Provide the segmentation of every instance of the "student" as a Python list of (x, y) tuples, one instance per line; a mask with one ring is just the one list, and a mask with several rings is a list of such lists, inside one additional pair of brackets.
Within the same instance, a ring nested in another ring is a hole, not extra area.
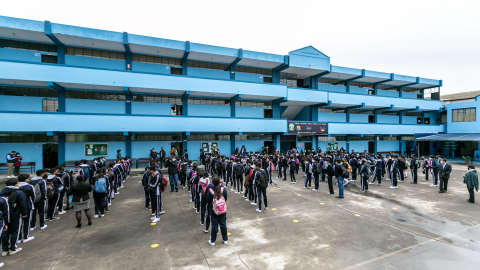
[(67, 189), (65, 188), (69, 181), (69, 176), (67, 179), (67, 175), (68, 174), (64, 173), (62, 166), (58, 166), (56, 167), (57, 171), (57, 176), (59, 180), (61, 186), (64, 187), (59, 193), (59, 198), (56, 207), (58, 207), (58, 213), (59, 215), (64, 214), (67, 212), (63, 210), (64, 200), (64, 199)]
[(344, 187), (342, 171), (346, 169), (344, 168), (343, 168), (341, 159), (337, 159), (335, 162), (335, 167), (334, 171), (335, 179), (338, 184), (339, 190), (339, 196), (334, 197), (336, 198), (343, 199), (344, 197)]
[[(210, 213), (206, 212), (207, 208), (206, 191), (207, 188), (211, 182), (208, 176), (208, 173), (203, 174), (205, 173), (200, 172), (196, 177), (198, 178), (197, 188), (199, 196), (200, 206), (200, 225), (205, 225), (205, 215), (207, 215), (207, 223), (209, 224), (210, 220), (209, 219), (209, 214)], [(209, 225), (205, 226), (204, 231), (208, 231), (208, 226)]]
[(265, 205), (265, 210), (269, 209), (268, 208), (266, 190), (268, 186), (268, 177), (267, 172), (263, 169), (261, 169), (261, 165), (260, 163), (256, 163), (256, 170), (253, 182), (254, 186), (256, 186), (256, 191), (258, 198), (258, 209), (256, 209), (257, 212), (261, 212), (262, 198), (262, 193)]
[(169, 157), (166, 162), (166, 166), (168, 169), (169, 178), (171, 190), (170, 192), (174, 192), (174, 187), (175, 189), (175, 191), (178, 192), (178, 175), (177, 162), (175, 158)]
[(273, 163), (270, 158), (267, 157), (266, 160), (266, 171), (268, 175), (269, 183), (269, 185), (273, 185), (272, 178), (272, 172), (274, 169)]
[(14, 175), (17, 176), (20, 174), (21, 161), (23, 158), (21, 157), (19, 152), (17, 152), (14, 157)]
[[(151, 176), (150, 172), (151, 171), (147, 168), (142, 176), (142, 181), (141, 179), (144, 194), (145, 200), (145, 205), (144, 203), (145, 209), (147, 209), (148, 211), (150, 204), (150, 195), (148, 183)], [(153, 163), (151, 163), (151, 166), (153, 166)]]
[(120, 160), (122, 158), (121, 154), (121, 150), (117, 150), (117, 152), (116, 159)]
[[(4, 230), (5, 232), (8, 228), (9, 216), (9, 207), (6, 199), (2, 197), (0, 197), (0, 241)], [(4, 264), (5, 263), (0, 263), (0, 267), (2, 267)]]
[(2, 232), (2, 256), (10, 255), (14, 255), (22, 250), (22, 248), (17, 248), (17, 242), (22, 218), (26, 218), (28, 213), (25, 194), (19, 189), (19, 183), (17, 179), (9, 179), (5, 182), (6, 186), (0, 193), (0, 197), (6, 198), (8, 205), (8, 210), (10, 215), (7, 226), (7, 230)]
[(311, 188), (311, 182), (313, 169), (312, 171), (312, 165), (309, 159), (306, 159), (302, 162), (305, 164), (304, 167), (305, 174), (306, 176), (304, 185), (304, 189), (309, 188)]
[(429, 186), (433, 187), (437, 187), (438, 175), (439, 169), (437, 161), (433, 155), (430, 155), (430, 165), (426, 167), (429, 168), (432, 175), (433, 183), (433, 184)]
[(227, 232), (226, 217), (226, 209), (227, 193), (226, 188), (220, 187), (220, 179), (216, 175), (212, 181), (213, 187), (208, 190), (209, 191), (206, 195), (206, 199), (212, 207), (209, 207), (210, 215), (212, 224), (212, 228), (210, 236), (208, 243), (214, 247), (218, 230), (219, 225), (220, 228), (224, 244), (227, 244), (228, 240)]
[(351, 181), (356, 182), (357, 180), (357, 170), (359, 166), (358, 160), (357, 159), (355, 155), (349, 160), (349, 163), (352, 168)]
[(198, 167), (196, 166), (195, 165), (193, 169), (192, 169), (190, 181), (191, 185), (192, 185), (191, 200), (194, 204), (194, 208), (197, 214), (200, 213), (201, 207), (201, 197), (200, 199), (201, 193), (201, 187), (199, 182), (200, 178), (197, 174)]
[(226, 170), (226, 188), (228, 185), (229, 180), (231, 183), (232, 188), (231, 191), (236, 191), (236, 183), (234, 180), (233, 170), (234, 164), (234, 160), (232, 157), (229, 161), (227, 157)]
[(178, 175), (178, 176), (180, 180), (180, 187), (181, 185), (183, 189), (184, 188), (186, 187), (186, 175), (188, 164), (188, 160), (184, 160), (184, 161), (180, 163), (180, 171)]
[[(367, 167), (373, 167), (374, 167), (373, 176), (373, 178), (370, 184), (374, 184), (375, 180), (378, 179), (378, 181), (377, 185), (381, 186), (381, 177), (382, 165), (382, 161), (380, 156), (377, 156), (374, 164), (372, 165), (370, 165), (366, 164)], [(367, 169), (367, 178), (366, 178), (368, 181), (368, 168)], [(368, 190), (368, 186), (367, 184), (367, 189), (365, 190)]]
[[(360, 191), (363, 192), (368, 192), (368, 180), (369, 168), (368, 170), (369, 165), (368, 165), (366, 160), (362, 160), (361, 163), (360, 177), (361, 179), (361, 187)], [(374, 179), (371, 183), (372, 185), (373, 183)], [(375, 165), (375, 169), (377, 168)], [(378, 172), (379, 174), (381, 173), (379, 172)]]
[(95, 176), (93, 179), (92, 183), (93, 187), (94, 209), (95, 209), (94, 218), (103, 217), (104, 217), (105, 212), (105, 208), (107, 189), (107, 181), (105, 177), (105, 169), (99, 168), (98, 168)]
[(257, 205), (256, 200), (256, 195), (254, 194), (254, 190), (257, 190), (254, 188), (253, 179), (255, 174), (255, 170), (253, 165), (253, 161), (252, 160), (248, 160), (248, 165), (245, 171), (245, 175), (246, 177), (245, 181), (246, 189), (246, 193), (248, 193), (248, 199), (247, 197), (246, 201), (252, 201), (251, 205)]
[[(48, 221), (54, 221), (59, 219), (61, 218), (55, 217), (54, 218), (55, 209), (58, 204), (59, 198), (60, 198), (59, 194), (63, 189), (63, 187), (59, 178), (57, 175), (58, 171), (58, 168), (55, 168), (51, 170), (51, 174), (47, 177), (46, 183), (47, 187), (47, 196), (48, 200), (47, 217)], [(48, 196), (49, 190), (50, 188), (50, 196)]]
[(442, 163), (438, 165), (439, 169), (440, 185), (439, 189), (439, 193), (445, 193), (447, 192), (448, 182), (450, 175), (451, 171), (452, 173), (452, 168), (450, 164), (447, 164), (447, 160), (444, 158), (440, 160), (442, 161)]
[(243, 180), (244, 166), (241, 164), (240, 159), (239, 157), (237, 160), (237, 163), (233, 166), (234, 180), (236, 183), (237, 191), (234, 193), (239, 194), (243, 193)]
[(387, 160), (386, 162), (387, 176), (387, 180), (392, 181), (393, 179), (392, 172), (391, 168), (392, 169), (393, 160), (391, 156), (390, 155), (386, 155)]
[(160, 212), (165, 213), (163, 212), (162, 199), (162, 193), (161, 191), (164, 187), (162, 181), (162, 175), (160, 171), (156, 171), (154, 167), (150, 167), (149, 170), (151, 175), (149, 181), (149, 186), (150, 194), (152, 205), (152, 216), (154, 216), (152, 219), (152, 223), (155, 223), (160, 221)]
[(277, 159), (277, 179), (281, 179), (282, 177), (282, 159), (283, 159), (281, 154), (280, 154)]
[[(109, 206), (111, 206), (111, 200), (113, 191), (114, 178), (112, 170), (112, 167), (108, 166), (110, 167), (106, 168), (107, 172), (105, 175), (105, 177), (107, 185), (107, 192), (106, 197), (105, 212), (108, 213), (109, 211)], [(111, 162), (110, 164), (113, 166), (113, 165)]]
[(29, 180), (29, 184), (33, 186), (36, 190), (40, 192), (41, 195), (38, 199), (38, 194), (36, 194), (36, 198), (34, 204), (30, 226), (32, 231), (36, 229), (36, 216), (38, 211), (40, 225), (40, 229), (44, 229), (48, 227), (45, 224), (45, 211), (47, 199), (46, 180), (45, 182), (44, 176), (46, 179), (46, 172), (42, 169), (36, 171), (36, 177), (34, 177)]
[(417, 184), (417, 177), (418, 163), (416, 158), (414, 154), (411, 155), (410, 167), (413, 181), (412, 180), (411, 184)]
[(332, 179), (335, 174), (335, 170), (332, 164), (330, 164), (330, 161), (332, 161), (328, 158), (324, 160), (325, 166), (325, 171), (327, 178), (328, 185), (329, 191), (327, 194), (332, 195), (334, 194), (333, 185), (333, 179)]
[(286, 172), (288, 165), (288, 160), (283, 154), (282, 156), (282, 160), (283, 176), (284, 176), (283, 180), (286, 181)]
[(397, 183), (397, 176), (399, 171), (398, 162), (397, 163), (398, 156), (396, 155), (394, 155), (390, 166), (390, 173), (392, 177), (391, 183), (392, 183), (391, 187), (388, 187), (392, 189), (396, 189), (398, 188)]
[(475, 202), (474, 195), (474, 189), (478, 192), (479, 187), (477, 171), (475, 169), (474, 165), (469, 164), (471, 165), (468, 165), (468, 170), (464, 177), (464, 184), (466, 184), (469, 192), (470, 197), (466, 200), (468, 201), (466, 202), (473, 203)]
[[(34, 239), (34, 237), (30, 237), (30, 223), (32, 215), (32, 211), (34, 207), (35, 197), (35, 192), (33, 186), (28, 183), (30, 178), (28, 174), (22, 174), (18, 176), (19, 185), (19, 189), (25, 194), (26, 198), (27, 215), (22, 221), (22, 225), (19, 231), (19, 239), (17, 243), (23, 241), (24, 243), (30, 241)], [(23, 226), (23, 231), (21, 230)]]
[(78, 182), (72, 185), (71, 194), (73, 195), (72, 200), (73, 207), (75, 212), (77, 223), (76, 228), (81, 228), (82, 224), (81, 219), (81, 211), (84, 211), (86, 216), (88, 220), (88, 226), (92, 226), (91, 216), (91, 212), (89, 208), (90, 197), (88, 193), (91, 192), (92, 188), (91, 184), (88, 182), (81, 176), (77, 177)]
[(77, 176), (81, 176), (85, 179), (86, 177), (85, 172), (81, 166), (81, 162), (76, 160), (75, 165), (69, 172), (70, 178), (73, 183), (72, 184), (77, 182)]
[(289, 160), (290, 160), (289, 163), (288, 161), (291, 184), (296, 184), (295, 173), (297, 166), (293, 157), (290, 157)]

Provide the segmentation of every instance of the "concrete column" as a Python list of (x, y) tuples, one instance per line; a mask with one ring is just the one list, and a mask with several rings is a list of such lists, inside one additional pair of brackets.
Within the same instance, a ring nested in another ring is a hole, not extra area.
[(66, 112), (66, 92), (63, 88), (63, 90), (58, 90), (58, 112)]
[[(186, 149), (188, 153), (187, 144), (187, 136), (190, 135), (190, 132), (183, 132), (182, 135), (182, 146), (184, 152)], [(179, 157), (181, 155), (183, 155), (183, 153), (179, 153)]]
[(350, 151), (350, 137), (348, 134), (346, 137), (346, 150), (348, 154)]
[(378, 138), (375, 134), (374, 136), (374, 153), (376, 157), (377, 153), (377, 148), (378, 142)]
[(125, 151), (125, 156), (133, 157), (131, 156), (132, 152), (132, 141), (131, 139), (132, 133), (128, 132), (124, 132), (124, 136), (126, 137), (125, 143), (126, 153)]
[(127, 94), (126, 92), (125, 109), (125, 113), (127, 114), (131, 114), (131, 110), (132, 104), (131, 99), (132, 101), (132, 95), (129, 91)]
[(281, 147), (280, 140), (280, 136), (282, 135), (274, 134), (273, 137), (273, 145), (278, 152), (280, 153)]
[(65, 145), (65, 133), (62, 132), (62, 133), (57, 134), (58, 140), (58, 164), (63, 164), (65, 161), (66, 150)]
[(312, 148), (316, 151), (318, 147), (318, 140), (317, 136), (318, 137), (317, 135), (313, 135), (312, 138)]

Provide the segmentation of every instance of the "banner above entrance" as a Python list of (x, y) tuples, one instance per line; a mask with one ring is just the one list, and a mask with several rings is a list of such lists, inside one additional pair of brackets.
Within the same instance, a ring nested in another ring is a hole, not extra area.
[(299, 122), (288, 122), (288, 134), (293, 135), (302, 135), (306, 134), (315, 135), (327, 135), (328, 133), (328, 124), (326, 123), (321, 123)]

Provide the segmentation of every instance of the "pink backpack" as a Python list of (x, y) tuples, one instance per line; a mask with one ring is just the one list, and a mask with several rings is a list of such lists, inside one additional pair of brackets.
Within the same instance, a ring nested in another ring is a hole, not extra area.
[[(211, 194), (214, 195), (213, 200), (213, 210), (216, 215), (219, 215), (227, 212), (227, 207), (225, 199), (223, 195), (220, 197), (221, 198), (217, 199), (213, 190), (211, 188), (210, 190)], [(222, 194), (223, 194), (223, 187), (221, 187), (221, 190)]]
[(201, 178), (200, 181), (198, 183), (200, 184), (201, 188), (202, 195), (205, 195), (205, 192), (206, 188), (208, 185), (210, 183), (208, 178), (205, 178), (205, 182), (203, 182), (205, 183), (201, 182)]
[(274, 163), (270, 162), (271, 167), (270, 170), (273, 171), (275, 170), (273, 169), (275, 169), (273, 164)]

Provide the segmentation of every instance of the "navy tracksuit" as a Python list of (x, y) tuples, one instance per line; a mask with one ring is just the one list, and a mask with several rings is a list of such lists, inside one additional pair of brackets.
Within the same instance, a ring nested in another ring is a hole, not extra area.
[(46, 189), (46, 184), (45, 180), (41, 177), (37, 176), (30, 179), (29, 184), (34, 185), (39, 185), (41, 193), (41, 197), (40, 201), (34, 203), (34, 208), (32, 212), (32, 217), (30, 223), (30, 227), (36, 227), (36, 219), (37, 211), (39, 216), (40, 227), (43, 227), (45, 224), (45, 211), (47, 198)]
[(150, 194), (148, 190), (148, 183), (151, 175), (147, 168), (142, 177), (142, 184), (144, 193), (145, 201), (145, 208), (148, 208), (150, 204)]
[(0, 193), (0, 197), (8, 197), (11, 193), (15, 193), (16, 199), (16, 205), (11, 205), (12, 202), (7, 201), (9, 209), (10, 216), (7, 231), (3, 231), (2, 236), (2, 252), (15, 251), (17, 248), (17, 242), (22, 221), (22, 216), (26, 216), (28, 214), (28, 210), (26, 204), (26, 198), (23, 192), (16, 187), (6, 186)]
[(27, 183), (23, 182), (19, 183), (19, 188), (23, 190), (26, 196), (26, 198), (27, 216), (22, 220), (23, 226), (23, 232), (21, 231), (19, 232), (20, 236), (19, 239), (28, 239), (28, 238), (30, 234), (30, 223), (32, 216), (32, 211), (34, 207), (35, 196), (35, 192), (33, 186)]
[(160, 184), (161, 186), (162, 180), (162, 176), (161, 172), (157, 171), (155, 175), (150, 176), (149, 181), (150, 194), (152, 207), (152, 214), (155, 214), (155, 218), (159, 218), (159, 213), (163, 210), (162, 203), (162, 194)]

